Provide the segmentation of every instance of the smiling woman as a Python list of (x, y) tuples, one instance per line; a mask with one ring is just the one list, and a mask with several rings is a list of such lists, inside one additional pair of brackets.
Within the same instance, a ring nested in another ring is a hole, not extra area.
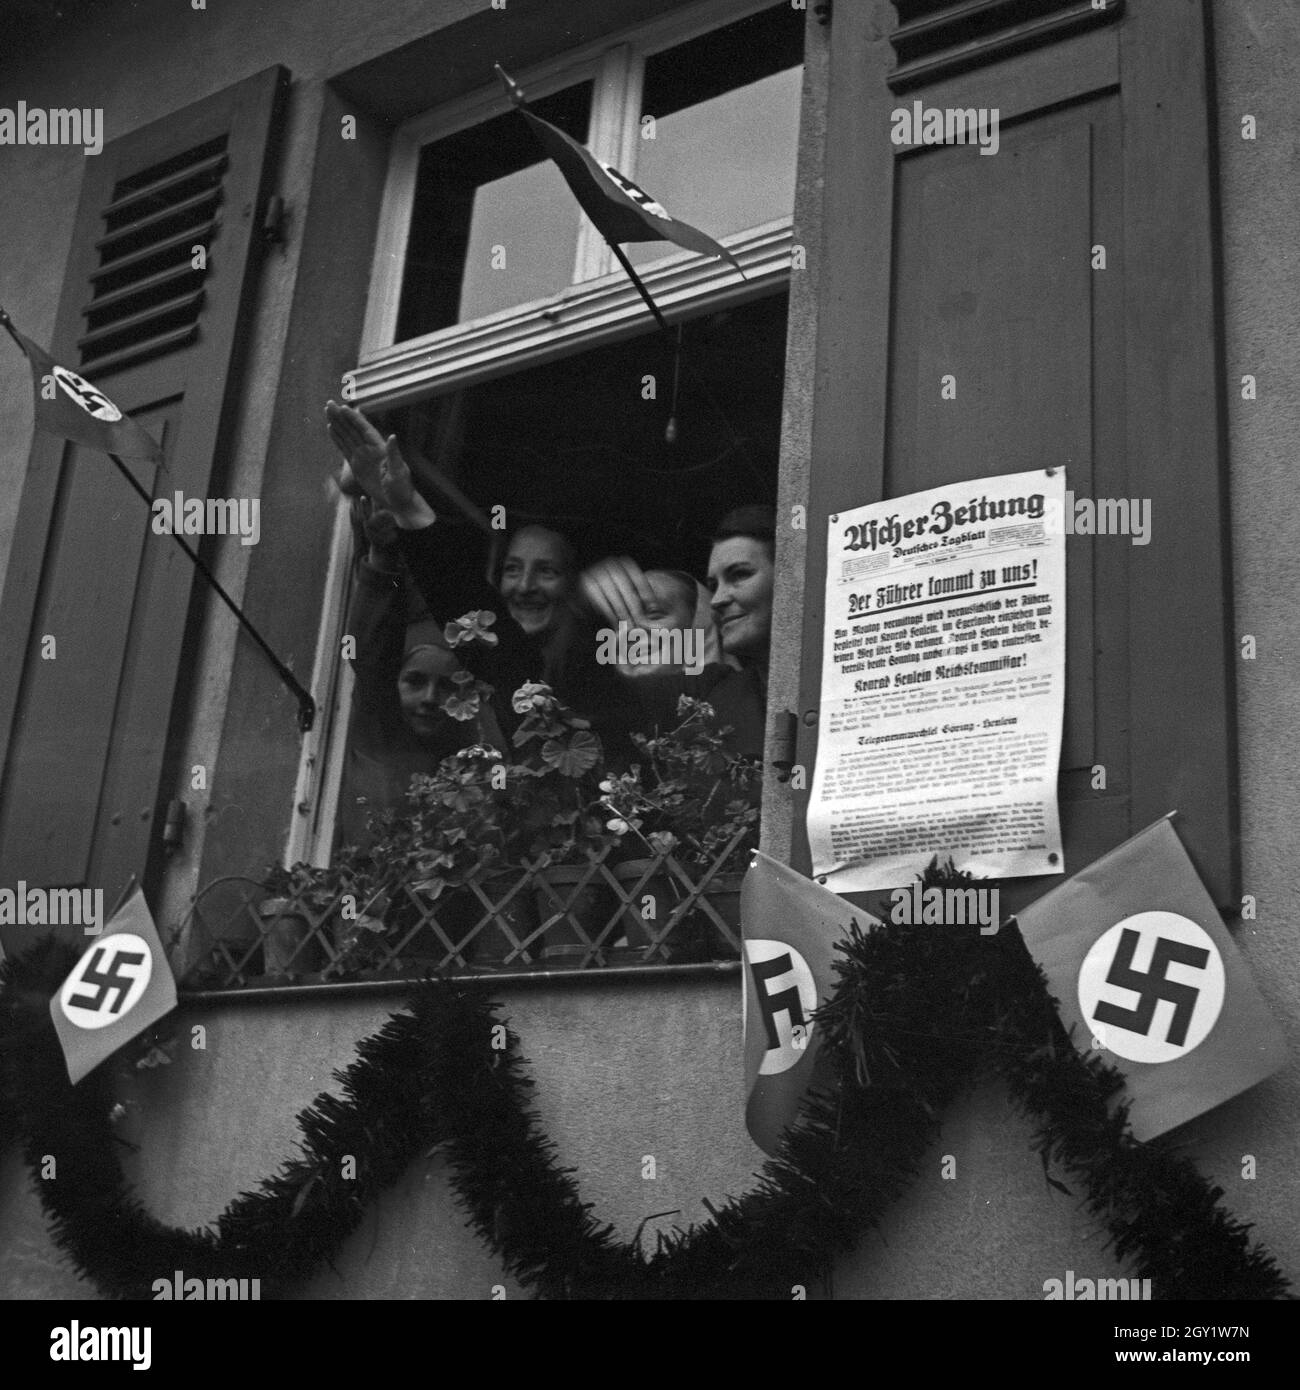
[(565, 601), (572, 591), (576, 574), (576, 559), (571, 543), (560, 533), (539, 525), (528, 525), (517, 531), (507, 547), (498, 586), (511, 615), (527, 633), (544, 641), (555, 636), (562, 627)]
[(770, 644), (774, 573), (775, 516), (772, 507), (757, 505), (738, 508), (723, 518), (716, 531), (709, 563), (708, 586), (712, 594), (712, 608), (724, 652), (760, 672), (764, 691)]
[[(713, 704), (721, 725), (732, 730), (726, 739), (731, 753), (759, 759), (763, 753), (774, 578), (775, 510), (769, 505), (748, 505), (728, 511), (716, 529), (708, 564), (711, 609), (723, 651), (733, 664), (713, 662), (694, 675), (678, 669), (653, 671), (635, 685), (634, 696), (639, 707), (638, 721), (643, 729), (661, 731), (673, 727), (679, 698), (684, 695)], [(585, 570), (581, 585), (584, 598), (608, 623), (643, 629), (647, 624), (646, 613), (656, 594), (646, 573), (630, 558), (617, 556)]]

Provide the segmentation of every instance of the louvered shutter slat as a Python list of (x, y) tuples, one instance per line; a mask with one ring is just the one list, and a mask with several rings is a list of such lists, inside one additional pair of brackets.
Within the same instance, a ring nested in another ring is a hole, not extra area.
[(116, 247), (150, 230), (155, 226), (185, 215), (198, 209), (213, 206), (220, 198), (220, 188), (212, 188), (201, 192), (125, 225), (98, 239), (95, 245), (105, 259), (109, 259)]
[(210, 178), (214, 180), (225, 171), (229, 158), (224, 152), (206, 158), (196, 159), (179, 170), (158, 178), (141, 187), (134, 187), (128, 192), (110, 202), (104, 210), (105, 217), (110, 220), (131, 211), (137, 206), (165, 196), (177, 186), (198, 178)]

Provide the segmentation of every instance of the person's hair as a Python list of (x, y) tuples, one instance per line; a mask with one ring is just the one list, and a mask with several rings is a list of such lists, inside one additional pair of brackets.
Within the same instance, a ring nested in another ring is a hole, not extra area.
[(646, 572), (647, 578), (660, 574), (669, 580), (693, 615), (697, 605), (698, 589), (695, 579), (685, 571), (666, 569), (654, 569)]
[(747, 537), (764, 542), (773, 556), (775, 547), (776, 513), (775, 507), (767, 504), (748, 504), (733, 509), (723, 516), (716, 527), (712, 539), (713, 544), (732, 538)]
[(513, 543), (516, 539), (528, 532), (544, 532), (557, 538), (560, 543), (560, 551), (566, 572), (575, 577), (579, 568), (577, 553), (573, 544), (567, 536), (555, 528), (540, 522), (530, 522), (516, 528), (510, 535), (508, 540), (501, 552), (500, 563), (502, 567)]

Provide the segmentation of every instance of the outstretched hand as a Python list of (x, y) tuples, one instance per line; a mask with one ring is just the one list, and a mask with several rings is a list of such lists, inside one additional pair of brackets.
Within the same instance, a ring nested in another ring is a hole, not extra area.
[(583, 572), (580, 579), (580, 589), (587, 602), (612, 624), (624, 621), (631, 627), (640, 628), (647, 626), (646, 607), (654, 607), (659, 600), (641, 568), (631, 557), (610, 557), (596, 563)]
[[(395, 435), (383, 436), (359, 409), (330, 400), (326, 405), (327, 431), (356, 482), (377, 505), (393, 513), (399, 526), (410, 529), (426, 526), (436, 519), (436, 515), (414, 488), (410, 468), (402, 454)], [(346, 489), (346, 473), (340, 484)]]

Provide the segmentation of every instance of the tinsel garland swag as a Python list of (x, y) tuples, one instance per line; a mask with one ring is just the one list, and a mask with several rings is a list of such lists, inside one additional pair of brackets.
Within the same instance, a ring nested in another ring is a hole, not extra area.
[[(210, 1231), (166, 1227), (143, 1210), (120, 1169), (110, 1117), (109, 1067), (71, 1087), (49, 1017), (48, 1001), (75, 961), (75, 952), (47, 941), (0, 967), (0, 1136), (19, 1136), (55, 1241), (81, 1273), (110, 1297), (148, 1299), (158, 1278), (260, 1278), (264, 1299), (283, 1295), (335, 1257), (373, 1199), (437, 1145), (448, 1157), (452, 1186), (480, 1236), (521, 1283), (544, 1298), (659, 1299), (789, 1298), (794, 1285), (814, 1286), (914, 1180), (949, 1104), (981, 1075), (1000, 1077), (1036, 1129), (1034, 1142), (1046, 1171), (1061, 1170), (1108, 1229), (1113, 1250), (1151, 1284), (1156, 1299), (1267, 1299), (1285, 1297), (1289, 1285), (1273, 1260), (1220, 1204), (1221, 1194), (1163, 1139), (1141, 1145), (1128, 1133), (1117, 1071), (1076, 1052), (1062, 1030), (1044, 979), (1011, 927), (995, 935), (890, 924), (866, 934), (855, 928), (843, 945), (836, 994), (819, 1016), (838, 1085), (811, 1098), (748, 1194), (710, 1206), (711, 1221), (662, 1235), (650, 1254), (595, 1218), (529, 1109), (532, 1086), (513, 1034), (504, 1049), (492, 1047), (497, 1007), (448, 983), (431, 981), (414, 988), (408, 1007), (359, 1044), (355, 1061), (336, 1076), (338, 1095), (323, 1094), (298, 1116), (302, 1153), (228, 1207)], [(969, 880), (931, 868), (924, 881), (947, 886)], [(40, 1180), (44, 1155), (57, 1156), (57, 1181)], [(356, 1178), (343, 1177), (346, 1155), (356, 1158)]]

